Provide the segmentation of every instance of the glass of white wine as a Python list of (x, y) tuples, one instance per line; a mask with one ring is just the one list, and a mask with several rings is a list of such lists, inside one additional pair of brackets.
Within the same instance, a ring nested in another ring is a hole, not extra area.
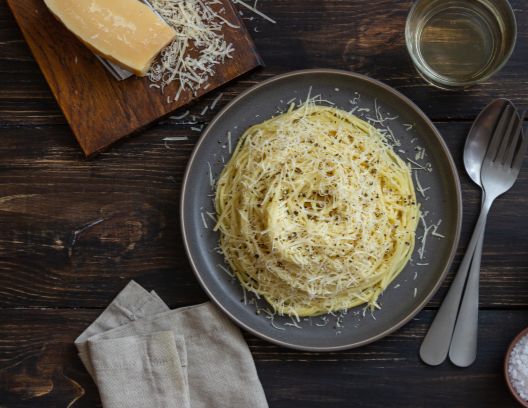
[(470, 86), (489, 78), (504, 66), (513, 52), (517, 35), (517, 26), (513, 10), (507, 0), (417, 0), (413, 5), (407, 19), (405, 35), (408, 49), (414, 64), (422, 77), (431, 84), (444, 89), (458, 89)]

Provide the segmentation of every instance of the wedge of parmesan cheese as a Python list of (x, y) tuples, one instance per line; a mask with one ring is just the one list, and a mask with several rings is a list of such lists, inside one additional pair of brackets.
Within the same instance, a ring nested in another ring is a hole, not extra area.
[(138, 0), (43, 0), (51, 12), (72, 32), (84, 43), (97, 54), (117, 64), (139, 76), (145, 76), (157, 54), (175, 38), (176, 34), (175, 30), (164, 21), (147, 6)]

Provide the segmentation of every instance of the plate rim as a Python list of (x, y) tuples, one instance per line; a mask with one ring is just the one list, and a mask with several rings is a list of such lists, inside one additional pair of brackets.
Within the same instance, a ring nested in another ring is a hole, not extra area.
[[(280, 346), (301, 351), (316, 352), (329, 352), (346, 350), (361, 347), (381, 339), (394, 332), (404, 326), (426, 306), (441, 286), (449, 271), (456, 253), (460, 239), (463, 213), (461, 184), (459, 175), (453, 158), (449, 149), (442, 136), (434, 124), (424, 112), (410, 99), (392, 87), (380, 81), (362, 74), (339, 69), (318, 68), (298, 70), (276, 75), (256, 84), (243, 92), (232, 100), (217, 113), (202, 133), (193, 150), (187, 164), (182, 183), (180, 201), (180, 223), (184, 247), (193, 272), (202, 288), (206, 293), (210, 300), (234, 322), (240, 327), (259, 338)], [(270, 84), (294, 76), (313, 75), (326, 74), (345, 76), (361, 80), (382, 88), (400, 99), (422, 118), (426, 124), (434, 133), (447, 159), (456, 191), (456, 213), (457, 223), (453, 240), (446, 263), (436, 283), (422, 301), (394, 325), (382, 332), (361, 341), (335, 346), (305, 346), (274, 338), (258, 331), (234, 316), (211, 291), (204, 282), (192, 255), (186, 231), (185, 206), (189, 182), (190, 171), (202, 144), (216, 124), (232, 107), (247, 96)]]

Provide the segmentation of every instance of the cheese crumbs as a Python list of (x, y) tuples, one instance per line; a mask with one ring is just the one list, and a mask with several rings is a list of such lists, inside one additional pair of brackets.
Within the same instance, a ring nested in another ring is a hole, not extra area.
[(215, 75), (216, 67), (227, 59), (231, 58), (234, 51), (233, 45), (226, 40), (222, 32), (223, 27), (240, 28), (223, 17), (221, 11), (216, 12), (213, 7), (218, 1), (198, 0), (150, 0), (150, 4), (156, 11), (177, 33), (175, 40), (161, 52), (160, 58), (155, 62), (149, 73), (150, 80), (159, 85), (162, 91), (174, 81), (179, 81), (180, 86), (176, 94), (168, 96), (168, 103), (178, 100), (184, 90), (190, 91), (193, 95)]

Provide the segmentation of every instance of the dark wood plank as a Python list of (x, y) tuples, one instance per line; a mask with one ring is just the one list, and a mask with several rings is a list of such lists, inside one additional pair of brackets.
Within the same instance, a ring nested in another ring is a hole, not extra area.
[[(158, 289), (172, 307), (206, 300), (187, 262), (180, 234), (179, 213), (180, 187), (187, 160), (200, 133), (189, 130), (189, 125), (165, 125), (154, 128), (102, 154), (95, 160), (84, 160), (71, 138), (67, 126), (8, 128), (1, 130), (0, 163), (0, 307), (101, 307), (110, 301), (114, 293), (132, 278)], [(489, 221), (482, 265), (482, 307), (528, 308), (528, 214), (525, 210), (528, 203), (528, 166), (525, 166), (515, 187), (497, 201)], [(463, 145), (470, 123), (437, 123), (457, 161), (463, 188), (465, 217), (463, 234), (455, 265), (459, 263), (477, 215), (481, 196), (461, 167)], [(453, 276), (453, 271), (430, 306), (437, 306)], [(168, 136), (188, 137), (181, 141), (163, 141)]]
[[(448, 363), (433, 369), (420, 362), (417, 351), (434, 312), (424, 311), (408, 325), (394, 334), (374, 344), (358, 349), (334, 353), (308, 353), (282, 349), (251, 336), (246, 336), (271, 408), (319, 408), (323, 406), (342, 407), (429, 407), (483, 407), (497, 408), (516, 407), (515, 402), (508, 394), (502, 375), (502, 360), (508, 344), (517, 332), (528, 324), (526, 313), (521, 311), (483, 311), (481, 315), (479, 358), (470, 369), (461, 370)], [(67, 407), (75, 400), (74, 408), (100, 406), (95, 387), (76, 356), (73, 340), (98, 314), (98, 310), (5, 310), (0, 311), (0, 406), (12, 408), (47, 407)]]
[[(185, 165), (200, 132), (196, 132), (227, 102), (250, 86), (273, 75), (299, 68), (330, 67), (354, 70), (382, 80), (402, 91), (437, 121), (459, 168), (464, 196), (464, 230), (454, 266), (460, 261), (478, 212), (480, 194), (462, 169), (462, 148), (471, 120), (492, 97), (507, 96), (524, 108), (528, 99), (528, 4), (521, 0), (512, 0), (519, 22), (519, 39), (514, 56), (503, 71), (486, 83), (462, 92), (443, 92), (425, 85), (412, 69), (403, 44), (403, 26), (410, 1), (372, 0), (367, 7), (361, 0), (259, 0), (259, 8), (279, 22), (275, 26), (243, 10), (243, 18), (268, 66), (206, 96), (176, 114), (191, 110), (183, 120), (168, 120), (89, 161), (83, 157), (5, 2), (0, 2), (0, 408), (59, 407), (101, 407), (96, 388), (78, 360), (72, 341), (101, 311), (131, 278), (155, 290), (174, 308), (207, 300), (186, 261), (179, 229), (179, 194)], [(516, 407), (505, 387), (500, 366), (508, 343), (528, 322), (528, 213), (528, 170), (525, 166), (514, 189), (496, 202), (489, 220), (482, 269), (479, 358), (474, 366), (463, 371), (447, 363), (438, 368), (425, 367), (418, 358), (419, 345), (453, 276), (453, 271), (426, 310), (397, 333), (364, 348), (337, 353), (315, 354), (283, 349), (246, 334), (271, 408), (369, 407)], [(221, 94), (217, 107), (200, 116), (200, 112)], [(180, 141), (163, 141), (174, 136), (188, 138)]]
[[(164, 95), (159, 89), (150, 88), (151, 81), (147, 78), (133, 78), (123, 81), (116, 81), (97, 59), (91, 51), (86, 47), (54, 17), (41, 0), (7, 0), (9, 5), (34, 56), (37, 61), (75, 136), (87, 156), (97, 153), (117, 141), (144, 128), (148, 125), (194, 99), (226, 83), (261, 64), (260, 58), (256, 52), (252, 40), (240, 19), (230, 0), (219, 2), (215, 7), (224, 9), (223, 17), (241, 28), (235, 29), (226, 25), (222, 31), (223, 37), (234, 46), (233, 56), (217, 67), (216, 74), (208, 80), (209, 88), (201, 87), (194, 96), (190, 90), (183, 91), (177, 101), (173, 99), (181, 85), (176, 81), (166, 87)], [(173, 98), (168, 104), (168, 94)]]
[[(528, 93), (528, 71), (525, 64), (528, 59), (528, 3), (522, 0), (512, 0), (519, 27), (519, 36), (515, 52), (507, 66), (498, 74), (484, 83), (464, 91), (448, 92), (429, 87), (416, 73), (405, 50), (403, 31), (405, 20), (411, 1), (372, 0), (367, 8), (361, 0), (306, 0), (302, 1), (280, 0), (260, 1), (260, 9), (277, 20), (276, 26), (244, 10), (244, 18), (267, 67), (243, 78), (224, 90), (223, 102), (228, 100), (254, 84), (277, 74), (296, 69), (322, 67), (346, 69), (369, 75), (397, 88), (414, 101), (430, 116), (436, 120), (453, 119), (472, 119), (492, 98), (507, 96), (522, 107), (527, 107)], [(64, 123), (59, 110), (41, 77), (39, 70), (25, 45), (21, 44), (22, 38), (4, 2), (0, 6), (0, 106), (0, 124), (16, 125), (25, 123), (40, 124)], [(207, 97), (192, 110), (197, 114), (214, 99), (215, 94)], [(209, 113), (204, 120), (211, 119)]]

